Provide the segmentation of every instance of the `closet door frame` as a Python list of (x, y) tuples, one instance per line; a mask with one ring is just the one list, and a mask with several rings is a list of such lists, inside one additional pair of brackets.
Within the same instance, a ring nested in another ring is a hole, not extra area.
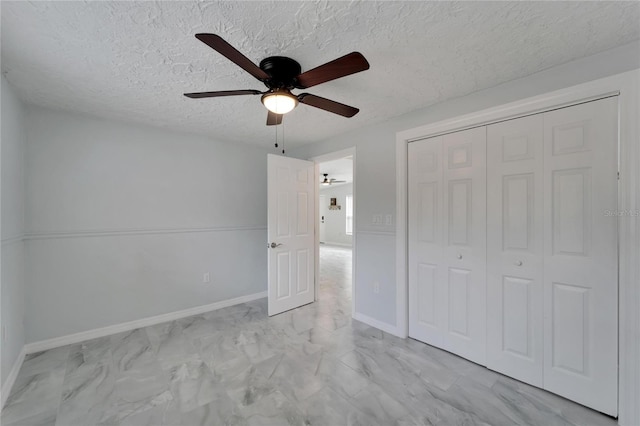
[(634, 213), (640, 211), (640, 125), (637, 119), (640, 114), (640, 69), (600, 79), (548, 93), (400, 132), (396, 136), (396, 301), (397, 315), (394, 335), (408, 337), (408, 283), (407, 210), (408, 196), (407, 179), (408, 143), (457, 131), (494, 123), (617, 95), (619, 128), (618, 150), (619, 154), (618, 209), (620, 216), (618, 222), (619, 251), (618, 256), (619, 278), (619, 324), (618, 415), (620, 424), (640, 424), (640, 405), (636, 404), (640, 397), (640, 343), (635, 336), (640, 335), (640, 311), (636, 310), (640, 302), (640, 265), (636, 260), (640, 255), (640, 219)]

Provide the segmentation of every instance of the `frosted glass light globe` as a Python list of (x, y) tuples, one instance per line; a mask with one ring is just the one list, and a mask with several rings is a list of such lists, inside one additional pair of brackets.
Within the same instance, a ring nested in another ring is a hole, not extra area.
[(297, 106), (298, 102), (297, 98), (288, 91), (284, 90), (280, 91), (276, 91), (266, 94), (262, 96), (262, 102), (267, 109), (272, 112), (278, 114), (284, 114), (289, 112)]

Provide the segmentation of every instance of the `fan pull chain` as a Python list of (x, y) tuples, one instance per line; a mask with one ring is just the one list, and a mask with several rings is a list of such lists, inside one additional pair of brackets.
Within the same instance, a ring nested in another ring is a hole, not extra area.
[(282, 124), (282, 154), (285, 154), (284, 143), (285, 145), (285, 140), (284, 125), (284, 121)]
[(277, 125), (273, 127), (275, 127), (275, 137), (276, 135), (275, 142), (275, 147), (278, 148), (278, 138)]

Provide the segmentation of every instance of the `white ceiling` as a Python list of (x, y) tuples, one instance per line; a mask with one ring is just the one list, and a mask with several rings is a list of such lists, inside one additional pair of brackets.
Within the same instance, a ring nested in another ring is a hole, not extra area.
[(24, 101), (40, 105), (205, 134), (215, 138), (271, 146), (276, 129), (265, 126), (266, 112), (258, 96), (194, 100), (183, 97), (183, 92), (241, 89), (264, 89), (261, 83), (193, 37), (198, 32), (218, 33), (256, 63), (270, 55), (286, 55), (300, 61), (304, 71), (352, 51), (361, 51), (372, 65), (370, 70), (312, 88), (307, 91), (361, 108), (361, 112), (350, 120), (302, 104), (284, 118), (287, 148), (306, 144), (539, 71), (584, 56), (590, 55), (640, 38), (640, 3), (634, 2), (348, 2), (341, 1), (175, 2), (20, 2), (2, 1), (2, 70)]
[[(320, 175), (320, 180), (324, 179), (323, 173), (327, 173), (329, 179), (333, 179), (342, 181), (346, 181), (342, 184), (351, 183), (353, 180), (353, 157), (351, 156), (345, 158), (319, 163)], [(341, 185), (341, 183), (333, 183), (331, 187)], [(321, 186), (321, 188), (325, 188), (327, 186)]]

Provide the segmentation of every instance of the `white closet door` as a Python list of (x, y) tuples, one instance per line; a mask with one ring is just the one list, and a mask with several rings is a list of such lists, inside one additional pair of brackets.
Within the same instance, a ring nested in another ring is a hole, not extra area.
[(438, 347), (443, 347), (443, 321), (444, 279), (442, 262), (443, 254), (443, 202), (442, 137), (433, 138), (409, 144), (408, 148), (409, 208), (409, 332), (409, 336)]
[(444, 325), (443, 348), (480, 364), (486, 364), (486, 126), (474, 129), (443, 135), (444, 245), (442, 263), (443, 271), (444, 294), (442, 324)]
[(460, 355), (480, 364), (485, 364), (486, 353), (486, 127), (481, 127), (409, 144), (409, 336)]
[(617, 415), (618, 298), (617, 269), (617, 217), (605, 214), (617, 209), (617, 97), (544, 113), (544, 190), (545, 194), (544, 217), (545, 236), (544, 277), (544, 388), (610, 415)]
[(487, 126), (487, 180), (489, 189), (487, 195), (487, 367), (535, 386), (543, 387), (543, 214), (543, 115), (539, 114)]

